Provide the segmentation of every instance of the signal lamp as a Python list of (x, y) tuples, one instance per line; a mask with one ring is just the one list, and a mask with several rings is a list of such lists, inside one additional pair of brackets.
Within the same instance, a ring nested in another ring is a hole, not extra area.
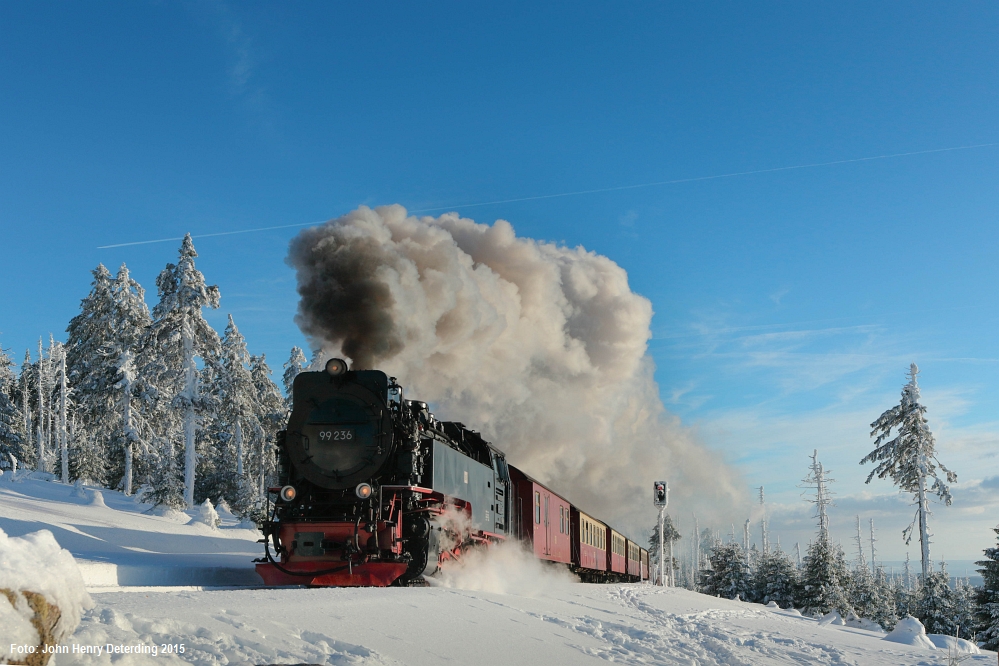
[(327, 361), (325, 369), (328, 374), (335, 377), (344, 374), (347, 370), (347, 365), (344, 360), (337, 358), (332, 358)]
[(280, 499), (286, 502), (290, 502), (294, 500), (297, 496), (297, 492), (295, 488), (291, 485), (287, 485), (282, 487), (279, 494)]
[(367, 483), (361, 483), (356, 487), (355, 492), (358, 498), (363, 499), (367, 499), (371, 496), (373, 491), (371, 486)]

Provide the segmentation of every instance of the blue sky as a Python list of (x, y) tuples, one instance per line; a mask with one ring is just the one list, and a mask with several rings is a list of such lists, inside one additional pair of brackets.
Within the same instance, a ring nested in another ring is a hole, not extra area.
[[(127, 265), (150, 293), (159, 270), (176, 256), (177, 242), (99, 249), (102, 245), (326, 220), (362, 205), (400, 203), (413, 210), (445, 208), (484, 222), (507, 218), (521, 235), (584, 246), (612, 258), (628, 271), (633, 289), (651, 299), (656, 312), (650, 349), (666, 406), (743, 470), (747, 485), (765, 485), (785, 542), (808, 539), (808, 508), (795, 488), (815, 447), (838, 479), (842, 540), (855, 513), (878, 515), (883, 549), (900, 560), (905, 552), (897, 536), (908, 510), (886, 482), (863, 486), (865, 471), (856, 464), (871, 446), (866, 425), (897, 400), (909, 362), (917, 361), (941, 458), (961, 475), (954, 508), (938, 509), (936, 529), (946, 557), (971, 559), (994, 538), (987, 528), (999, 520), (999, 391), (997, 228), (999, 145), (666, 185), (481, 206), (466, 204), (999, 142), (999, 8), (993, 3), (823, 3), (435, 4), (419, 5), (122, 2), (97, 4), (7, 3), (0, 6), (0, 295), (0, 344), (19, 360), (40, 335), (62, 335), (98, 263)], [(222, 309), (210, 317), (220, 330), (231, 312), (252, 347), (278, 368), (302, 337), (294, 325), (294, 276), (283, 260), (293, 229), (196, 239), (200, 269), (222, 292)]]

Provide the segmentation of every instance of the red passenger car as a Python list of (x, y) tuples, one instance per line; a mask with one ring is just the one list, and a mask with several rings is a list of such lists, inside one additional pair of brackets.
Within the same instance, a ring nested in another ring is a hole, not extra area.
[(571, 512), (572, 546), (572, 564), (580, 578), (585, 582), (601, 582), (605, 580), (608, 567), (606, 542), (607, 534), (607, 526), (603, 523), (573, 507)]
[(626, 566), (626, 549), (627, 539), (621, 534), (612, 528), (608, 528), (608, 539), (607, 537), (608, 556), (610, 559), (610, 572), (626, 576), (627, 571)]
[(571, 506), (569, 502), (511, 465), (510, 472), (516, 492), (514, 498), (514, 512), (519, 524), (520, 538), (529, 540), (532, 544), (535, 555), (540, 559), (567, 564), (571, 564)]
[(627, 556), (627, 574), (630, 580), (635, 581), (641, 580), (641, 572), (640, 547), (634, 542), (627, 540), (627, 546), (626, 550)]

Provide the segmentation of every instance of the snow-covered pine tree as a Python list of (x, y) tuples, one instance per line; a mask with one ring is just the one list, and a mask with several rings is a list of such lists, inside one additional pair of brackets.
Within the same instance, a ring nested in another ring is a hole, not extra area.
[(823, 615), (834, 610), (845, 616), (853, 611), (846, 594), (846, 588), (849, 583), (850, 575), (842, 548), (833, 545), (829, 539), (819, 538), (808, 546), (807, 553), (803, 560), (803, 567), (800, 578), (799, 607), (802, 613), (812, 615)]
[(874, 576), (867, 567), (858, 564), (845, 582), (848, 601), (857, 616), (862, 618), (873, 619), (876, 612), (876, 585)]
[(93, 279), (90, 291), (81, 301), (80, 312), (71, 319), (67, 328), (67, 346), (66, 363), (69, 380), (75, 391), (77, 400), (77, 413), (81, 421), (82, 436), (73, 456), (73, 476), (101, 485), (106, 484), (108, 455), (109, 423), (115, 412), (111, 397), (113, 370), (106, 361), (105, 348), (114, 331), (112, 317), (111, 274), (102, 263), (92, 271)]
[(79, 443), (73, 457), (74, 476), (118, 488), (131, 487), (131, 481), (124, 478), (133, 456), (137, 433), (132, 420), (131, 436), (125, 422), (127, 408), (130, 419), (135, 417), (130, 398), (126, 403), (123, 392), (137, 390), (134, 366), (132, 381), (122, 383), (121, 369), (124, 355), (129, 355), (132, 366), (143, 334), (150, 321), (149, 311), (144, 301), (144, 290), (131, 276), (123, 263), (115, 277), (101, 264), (95, 270), (91, 290), (81, 302), (80, 313), (73, 318), (67, 328), (67, 360), (69, 379), (73, 387), (80, 425)]
[(798, 571), (788, 555), (778, 548), (770, 547), (767, 551), (761, 552), (758, 557), (756, 569), (753, 573), (753, 587), (751, 599), (759, 603), (766, 604), (772, 601), (782, 608), (790, 608), (795, 606), (796, 602), (795, 596), (798, 588)]
[(151, 325), (151, 317), (144, 299), (145, 292), (142, 286), (131, 277), (127, 267), (123, 262), (111, 287), (116, 334), (111, 347), (105, 352), (114, 362), (114, 398), (117, 414), (115, 435), (112, 440), (114, 454), (112, 458), (111, 477), (114, 487), (119, 487), (127, 494), (131, 494), (136, 472), (143, 472), (149, 468), (146, 460), (137, 458), (137, 454), (148, 453), (150, 449), (143, 434), (148, 429), (137, 407), (144, 403), (152, 405), (155, 401), (156, 391), (149, 377), (140, 377), (137, 372), (136, 363), (146, 330)]
[[(918, 368), (914, 362), (910, 366), (909, 381), (903, 388), (900, 404), (884, 412), (871, 426), (871, 436), (876, 437), (874, 450), (862, 459), (861, 463), (878, 463), (866, 479), (868, 484), (876, 474), (880, 478), (890, 477), (901, 490), (914, 493), (917, 509), (913, 522), (903, 533), (908, 545), (911, 539), (913, 529), (917, 522), (921, 549), (922, 577), (926, 578), (931, 571), (930, 550), (930, 535), (927, 523), (929, 495), (935, 495), (948, 506), (953, 502), (948, 484), (957, 481), (957, 475), (946, 468), (936, 457), (935, 442), (925, 417), (926, 407), (921, 404), (917, 379)], [(938, 466), (945, 474), (946, 482), (937, 475)], [(929, 489), (926, 484), (931, 478), (933, 482)], [(896, 436), (888, 440), (894, 429)]]
[(954, 635), (957, 629), (955, 619), (957, 612), (955, 605), (955, 596), (949, 584), (949, 576), (942, 565), (941, 570), (930, 573), (927, 577), (923, 578), (920, 587), (915, 617), (920, 620), (928, 633)]
[(898, 618), (903, 618), (912, 615), (914, 616), (917, 611), (918, 600), (917, 595), (918, 590), (912, 586), (912, 576), (906, 574), (901, 576), (895, 577), (890, 581), (891, 585), (891, 593), (894, 603), (895, 612)]
[(36, 470), (42, 472), (47, 472), (49, 468), (49, 453), (47, 449), (47, 429), (48, 417), (51, 411), (50, 406), (46, 399), (46, 394), (49, 387), (47, 368), (48, 367), (43, 352), (42, 339), (39, 337), (38, 350), (38, 360), (36, 364), (37, 414), (35, 426), (36, 446)]
[(955, 611), (953, 621), (957, 628), (958, 637), (966, 639), (973, 639), (976, 631), (978, 606), (976, 589), (968, 583), (967, 579), (957, 579), (953, 588)]
[(807, 553), (803, 560), (800, 576), (799, 606), (803, 613), (823, 615), (835, 609), (843, 616), (852, 611), (847, 599), (846, 588), (849, 583), (849, 573), (842, 548), (833, 545), (829, 532), (828, 506), (832, 504), (830, 491), (827, 485), (834, 480), (828, 477), (815, 449), (811, 457), (810, 474), (803, 481), (805, 488), (815, 488), (815, 499), (809, 501), (816, 505), (816, 517), (818, 521), (818, 533), (816, 541), (808, 546)]
[[(663, 539), (666, 567), (666, 580), (672, 580), (673, 576), (669, 573), (676, 570), (678, 563), (674, 556), (670, 562), (671, 546), (682, 537), (674, 525), (670, 514), (664, 512), (663, 519)], [(659, 551), (660, 547), (659, 536), (659, 525), (657, 520), (649, 539), (649, 551), (650, 567), (659, 572)]]
[(255, 493), (255, 483), (247, 481), (244, 466), (248, 444), (260, 428), (257, 418), (257, 392), (248, 366), (250, 359), (244, 338), (229, 314), (217, 359), (212, 364), (205, 390), (217, 404), (212, 417), (214, 424), (208, 432), (213, 444), (212, 449), (206, 452), (206, 475), (199, 481), (196, 499), (208, 498), (217, 501), (224, 499), (238, 513), (244, 513), (252, 503)]
[(141, 384), (137, 375), (135, 365), (135, 355), (127, 350), (121, 353), (116, 365), (117, 373), (114, 388), (118, 391), (119, 401), (118, 409), (121, 417), (121, 446), (123, 453), (123, 467), (120, 487), (125, 495), (132, 495), (136, 466), (136, 454), (150, 452), (142, 433), (144, 429), (144, 420), (139, 409), (132, 403), (137, 395), (141, 395)]
[(897, 580), (890, 580), (883, 567), (878, 565), (873, 574), (873, 584), (869, 615), (867, 617), (881, 626), (884, 630), (889, 631), (893, 630), (899, 619), (896, 601), (897, 597), (895, 589), (898, 584)]
[(34, 427), (33, 412), (33, 400), (37, 392), (34, 385), (36, 375), (30, 355), (30, 350), (26, 350), (24, 359), (22, 363), (16, 385), (14, 401), (20, 406), (20, 410), (23, 420), (22, 432), (24, 440), (22, 447), (23, 458), (19, 459), (19, 464), (32, 468), (37, 468), (36, 449), (33, 438)]
[[(156, 279), (160, 301), (153, 309), (153, 319), (143, 339), (141, 374), (151, 379), (160, 397), (156, 426), (160, 439), (154, 481), (155, 487), (151, 499), (174, 506), (193, 507), (197, 459), (196, 440), (198, 415), (204, 404), (200, 394), (197, 357), (209, 363), (219, 354), (219, 337), (202, 316), (202, 307), (217, 308), (220, 304), (218, 287), (206, 285), (203, 274), (196, 269), (194, 260), (197, 255), (191, 237), (188, 233), (183, 240), (177, 265), (168, 264)], [(178, 440), (183, 444), (183, 480), (181, 497), (175, 497), (177, 468), (174, 443)]]
[(61, 343), (57, 343), (56, 351), (58, 360), (57, 370), (58, 374), (58, 392), (57, 396), (58, 412), (57, 425), (56, 429), (60, 452), (60, 475), (62, 482), (66, 484), (70, 484), (69, 453), (70, 444), (69, 431), (70, 390), (67, 382), (66, 352), (65, 348)]
[(258, 499), (264, 498), (268, 480), (276, 473), (275, 440), (277, 432), (285, 427), (288, 417), (288, 410), (277, 386), (271, 379), (271, 371), (267, 364), (265, 355), (250, 356), (250, 371), (252, 380), (257, 393), (257, 418), (261, 431), (249, 456), (248, 469), (256, 475), (257, 493)]
[(290, 355), (289, 360), (283, 364), (284, 372), (282, 378), (287, 408), (290, 410), (292, 406), (291, 402), (293, 393), (292, 389), (294, 380), (296, 376), (307, 369), (309, 364), (307, 359), (302, 349), (297, 346), (293, 346)]
[[(979, 590), (977, 598), (978, 609), (976, 614), (978, 635), (981, 646), (991, 650), (999, 650), (999, 547), (991, 547), (984, 550), (985, 559), (975, 563), (981, 568), (977, 570), (983, 577), (983, 585)], [(999, 525), (993, 530), (999, 538)]]
[(4, 350), (0, 347), (0, 458), (0, 466), (8, 466), (12, 468), (25, 463), (25, 450), (28, 446), (23, 415), (15, 402), (15, 397), (17, 383), (12, 370), (14, 363)]
[(709, 557), (710, 569), (701, 572), (701, 591), (705, 594), (731, 599), (738, 597), (743, 600), (747, 599), (750, 590), (751, 580), (745, 552), (739, 543), (735, 542), (716, 544), (712, 549)]

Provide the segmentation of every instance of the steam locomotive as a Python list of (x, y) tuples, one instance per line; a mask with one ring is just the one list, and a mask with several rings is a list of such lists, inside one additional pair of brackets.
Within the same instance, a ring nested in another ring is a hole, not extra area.
[(329, 359), (324, 371), (299, 373), (293, 384), (293, 408), (286, 430), (278, 434), (279, 486), (268, 490), (274, 498), (273, 510), (263, 526), (265, 554), (255, 567), (267, 585), (354, 586), (419, 585), (449, 560), (457, 560), (470, 550), (515, 537), (529, 543), (536, 557), (566, 567), (588, 582), (637, 581), (649, 578), (648, 552), (605, 523), (589, 515), (506, 461), (504, 453), (459, 422), (438, 421), (424, 402), (406, 399), (396, 380), (377, 370), (350, 371), (342, 359)]

